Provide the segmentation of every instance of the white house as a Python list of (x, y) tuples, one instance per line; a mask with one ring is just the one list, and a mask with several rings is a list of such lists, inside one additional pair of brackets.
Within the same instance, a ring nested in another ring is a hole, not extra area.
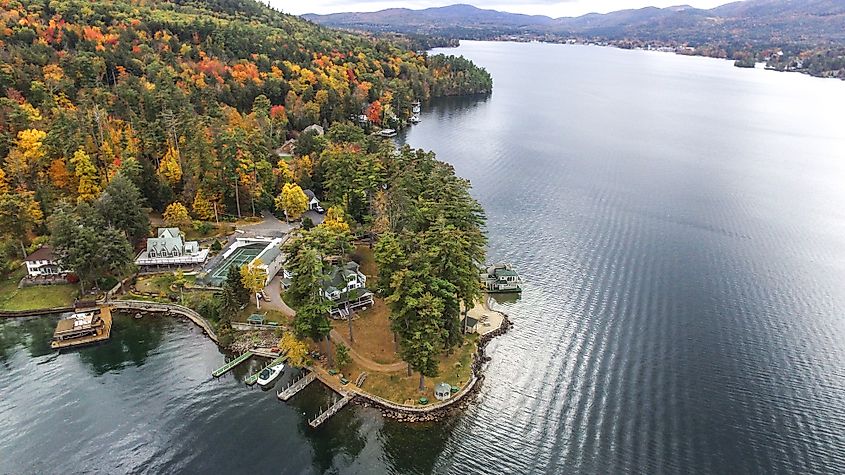
[(185, 241), (183, 233), (175, 227), (158, 228), (156, 237), (147, 239), (146, 250), (140, 253), (136, 260), (136, 264), (140, 266), (149, 265), (167, 265), (200, 264), (206, 261), (209, 249), (200, 249), (197, 241)]
[(308, 210), (322, 211), (322, 207), (320, 205), (320, 200), (316, 198), (315, 194), (311, 189), (302, 190), (306, 196), (308, 200)]
[(45, 245), (28, 255), (25, 259), (25, 263), (27, 270), (27, 275), (31, 278), (44, 277), (63, 276), (71, 272), (61, 268), (57, 260), (54, 256), (51, 247)]
[(331, 316), (344, 316), (344, 312), (372, 305), (373, 301), (373, 294), (366, 287), (366, 276), (359, 269), (359, 265), (353, 261), (341, 267), (335, 265), (328, 274), (323, 276), (322, 289), (324, 297), (330, 301), (332, 305)]
[(275, 238), (261, 252), (261, 253), (252, 260), (251, 264), (263, 270), (266, 276), (265, 286), (269, 284), (272, 279), (282, 268), (285, 260), (281, 250), (282, 238)]

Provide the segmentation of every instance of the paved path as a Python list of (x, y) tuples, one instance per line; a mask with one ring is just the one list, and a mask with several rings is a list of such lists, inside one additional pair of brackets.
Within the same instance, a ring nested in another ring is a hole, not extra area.
[(349, 353), (354, 361), (367, 370), (379, 372), (395, 372), (405, 370), (407, 369), (407, 363), (403, 362), (399, 362), (390, 364), (384, 364), (378, 363), (358, 353), (337, 330), (332, 329), (330, 334), (332, 339), (337, 342), (341, 342), (349, 348)]
[(280, 293), (282, 275), (278, 275), (273, 278), (269, 284), (264, 290), (270, 300), (262, 301), (261, 308), (272, 309), (280, 312), (289, 317), (295, 316), (295, 311), (286, 304), (282, 299)]

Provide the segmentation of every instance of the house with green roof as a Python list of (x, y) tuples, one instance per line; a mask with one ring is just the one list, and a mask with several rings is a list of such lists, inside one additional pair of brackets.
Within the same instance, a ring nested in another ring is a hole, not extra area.
[(480, 281), (487, 292), (494, 293), (521, 292), (522, 290), (520, 286), (521, 280), (518, 274), (514, 271), (510, 265), (504, 264), (495, 264), (487, 267), (479, 274)]
[(323, 276), (322, 287), (323, 296), (332, 303), (332, 308), (330, 312), (332, 318), (344, 318), (351, 311), (373, 305), (373, 293), (366, 288), (366, 277), (361, 271), (358, 263), (351, 261), (342, 266), (332, 266), (328, 273)]

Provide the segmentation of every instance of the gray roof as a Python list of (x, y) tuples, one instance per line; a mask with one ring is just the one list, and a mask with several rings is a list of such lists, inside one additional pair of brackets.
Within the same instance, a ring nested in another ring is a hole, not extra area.
[(255, 258), (260, 259), (261, 263), (265, 264), (269, 264), (275, 260), (281, 253), (281, 250), (276, 246), (270, 246), (263, 251), (260, 255)]
[(53, 254), (51, 246), (44, 245), (39, 248), (25, 258), (25, 261), (33, 262), (42, 260), (49, 261), (55, 261), (55, 258)]
[(315, 193), (311, 190), (310, 189), (307, 189), (303, 190), (304, 193), (309, 200), (309, 201), (316, 198), (316, 197)]

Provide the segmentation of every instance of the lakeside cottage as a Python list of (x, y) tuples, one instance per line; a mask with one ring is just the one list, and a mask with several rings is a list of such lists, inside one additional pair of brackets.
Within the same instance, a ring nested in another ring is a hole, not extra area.
[(200, 249), (197, 241), (184, 241), (184, 235), (178, 227), (168, 227), (166, 228), (158, 228), (156, 237), (147, 239), (146, 250), (141, 252), (136, 259), (136, 264), (140, 266), (167, 265), (200, 264), (205, 262), (209, 253), (209, 249)]
[(349, 311), (373, 305), (373, 294), (366, 287), (366, 276), (359, 269), (359, 264), (352, 261), (342, 266), (333, 266), (328, 274), (324, 276), (322, 283), (322, 290), (324, 297), (330, 301), (332, 305), (330, 313), (332, 317), (345, 317)]
[(521, 292), (522, 290), (520, 286), (521, 280), (518, 274), (514, 271), (510, 265), (504, 264), (495, 264), (487, 267), (478, 275), (486, 291), (492, 293)]
[(65, 277), (70, 271), (62, 269), (50, 246), (44, 245), (39, 248), (27, 256), (24, 261), (26, 266), (28, 278), (32, 279), (41, 278)]

